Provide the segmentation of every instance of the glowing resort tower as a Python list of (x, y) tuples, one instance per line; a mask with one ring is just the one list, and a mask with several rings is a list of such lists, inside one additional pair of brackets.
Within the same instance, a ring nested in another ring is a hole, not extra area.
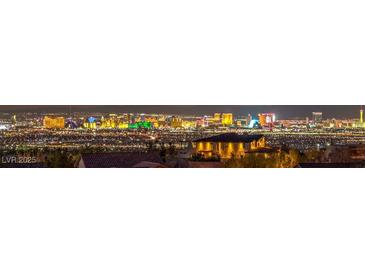
[(363, 109), (361, 105), (360, 114), (360, 118), (359, 120), (354, 122), (353, 127), (360, 128), (365, 128), (365, 123), (363, 119)]
[(363, 109), (361, 105), (360, 114), (360, 123), (363, 124)]

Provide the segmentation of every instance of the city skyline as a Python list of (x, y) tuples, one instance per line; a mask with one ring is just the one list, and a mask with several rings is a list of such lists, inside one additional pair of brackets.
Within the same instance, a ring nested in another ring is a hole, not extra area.
[(99, 105), (79, 106), (36, 106), (0, 106), (0, 167), (58, 167), (99, 168), (115, 167), (130, 168), (155, 167), (172, 168), (188, 167), (193, 168), (256, 167), (281, 168), (304, 167), (365, 167), (365, 124), (362, 106), (281, 106), (263, 105), (259, 106), (217, 105), (153, 105), (103, 106)]
[(120, 113), (156, 113), (164, 114), (187, 115), (212, 115), (216, 112), (221, 112), (232, 113), (237, 116), (250, 114), (255, 115), (259, 113), (268, 112), (276, 113), (278, 119), (306, 118), (311, 116), (313, 112), (322, 112), (324, 118), (357, 118), (361, 105), (0, 105), (0, 113), (20, 113), (24, 112), (45, 113), (53, 113), (100, 112), (109, 113), (113, 112)]

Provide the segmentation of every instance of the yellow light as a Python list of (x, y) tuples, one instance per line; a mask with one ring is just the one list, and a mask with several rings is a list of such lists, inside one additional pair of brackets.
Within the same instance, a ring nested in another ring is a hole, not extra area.
[(231, 113), (223, 113), (222, 116), (222, 124), (225, 126), (231, 126), (233, 123), (233, 114)]
[(65, 126), (65, 119), (62, 117), (57, 117), (53, 118), (51, 117), (45, 116), (43, 122), (44, 129), (45, 128), (49, 129), (56, 128), (64, 128)]

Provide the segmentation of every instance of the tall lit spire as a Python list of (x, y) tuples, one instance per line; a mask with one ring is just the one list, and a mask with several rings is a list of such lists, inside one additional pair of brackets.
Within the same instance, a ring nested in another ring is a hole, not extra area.
[(363, 121), (363, 108), (361, 105), (360, 114), (360, 122), (362, 125)]

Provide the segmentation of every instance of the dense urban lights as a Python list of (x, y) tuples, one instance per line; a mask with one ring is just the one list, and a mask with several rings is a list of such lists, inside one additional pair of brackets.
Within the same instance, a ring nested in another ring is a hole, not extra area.
[[(253, 113), (246, 115), (237, 115), (227, 112), (214, 112), (203, 115), (191, 115), (152, 113), (109, 113), (105, 112), (45, 113), (0, 113), (0, 152), (5, 155), (9, 153), (47, 155), (53, 151), (64, 151), (78, 159), (80, 153), (122, 152), (145, 153), (152, 150), (181, 159), (195, 159), (195, 162), (203, 160), (225, 161), (231, 158), (249, 158), (256, 157), (266, 159), (277, 157), (284, 159), (291, 149), (303, 154), (315, 155), (321, 151), (321, 161), (333, 161), (333, 152), (328, 150), (334, 149), (338, 146), (350, 146), (346, 151), (351, 151), (352, 159), (362, 159), (362, 147), (365, 142), (365, 124), (363, 120), (363, 111), (361, 107), (358, 119), (329, 119), (321, 112), (310, 112), (306, 117), (291, 119), (277, 119), (276, 113), (268, 112)], [(208, 141), (215, 136), (223, 136), (220, 141)], [(251, 136), (258, 136), (256, 140), (251, 140)], [(285, 162), (280, 162), (279, 166), (286, 166)]]

